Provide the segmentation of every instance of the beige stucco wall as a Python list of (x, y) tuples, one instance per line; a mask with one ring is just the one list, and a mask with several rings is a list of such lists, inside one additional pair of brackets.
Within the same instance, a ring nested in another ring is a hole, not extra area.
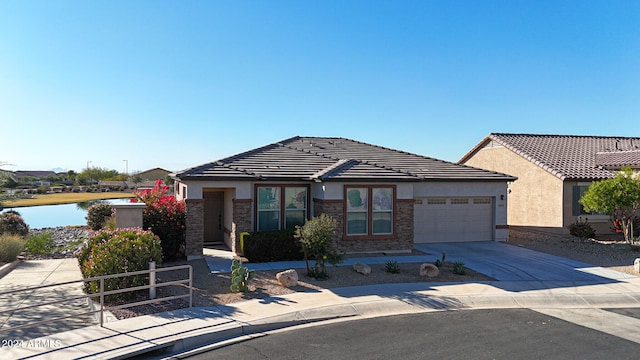
[(563, 219), (564, 227), (566, 228), (581, 216), (582, 220), (587, 219), (598, 235), (599, 234), (611, 234), (610, 228), (612, 224), (610, 222), (608, 215), (590, 215), (574, 216), (572, 211), (573, 201), (573, 187), (578, 185), (581, 186), (589, 186), (592, 182), (586, 182), (566, 181), (564, 184), (564, 194), (563, 201), (565, 212), (564, 210)]
[(507, 219), (508, 225), (519, 226), (563, 227), (563, 181), (559, 178), (504, 147), (494, 147), (480, 149), (463, 164), (471, 166), (508, 174), (519, 178), (514, 182), (510, 183), (508, 197), (509, 207)]

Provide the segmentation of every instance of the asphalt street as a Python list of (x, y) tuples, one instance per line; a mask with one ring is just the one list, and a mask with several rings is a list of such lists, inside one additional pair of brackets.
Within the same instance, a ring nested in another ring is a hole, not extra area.
[(502, 309), (498, 310), (467, 310), (393, 316), (342, 322), (278, 332), (196, 355), (188, 358), (194, 360), (236, 358), (247, 359), (465, 359), (638, 359), (640, 352), (640, 344), (571, 323), (527, 309)]

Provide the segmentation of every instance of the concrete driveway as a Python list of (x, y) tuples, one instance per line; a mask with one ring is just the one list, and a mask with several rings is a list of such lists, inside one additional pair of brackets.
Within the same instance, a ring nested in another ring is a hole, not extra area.
[(433, 255), (439, 258), (442, 253), (446, 253), (446, 261), (463, 261), (467, 267), (492, 277), (499, 281), (509, 282), (513, 281), (524, 282), (522, 281), (566, 282), (579, 284), (586, 283), (598, 284), (615, 282), (634, 277), (633, 275), (610, 270), (584, 263), (499, 242), (462, 242), (458, 243), (445, 243), (415, 244), (414, 247), (419, 250)]

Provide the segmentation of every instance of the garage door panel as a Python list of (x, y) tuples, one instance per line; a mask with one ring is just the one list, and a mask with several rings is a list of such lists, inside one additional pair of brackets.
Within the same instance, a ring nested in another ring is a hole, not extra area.
[(493, 223), (492, 202), (491, 198), (419, 198), (415, 205), (414, 218), (415, 243), (431, 242), (489, 241), (493, 239)]

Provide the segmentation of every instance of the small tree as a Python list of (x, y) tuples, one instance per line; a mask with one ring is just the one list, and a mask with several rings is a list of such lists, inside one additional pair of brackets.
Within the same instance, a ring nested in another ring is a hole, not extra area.
[[(305, 223), (302, 227), (296, 226), (296, 237), (302, 245), (307, 269), (307, 275), (316, 278), (328, 278), (325, 266), (326, 261), (334, 266), (342, 261), (343, 256), (336, 251), (333, 246), (333, 240), (335, 237), (337, 223), (335, 219), (325, 214), (321, 214), (319, 217), (315, 217)], [(314, 259), (315, 263), (312, 268), (309, 265), (309, 259)]]
[(617, 172), (614, 178), (594, 182), (580, 200), (586, 211), (592, 211), (604, 213), (612, 216), (613, 220), (619, 222), (626, 242), (631, 243), (634, 241), (633, 231), (633, 220), (637, 211), (640, 206), (640, 178), (632, 171), (630, 167), (624, 167), (621, 171)]

